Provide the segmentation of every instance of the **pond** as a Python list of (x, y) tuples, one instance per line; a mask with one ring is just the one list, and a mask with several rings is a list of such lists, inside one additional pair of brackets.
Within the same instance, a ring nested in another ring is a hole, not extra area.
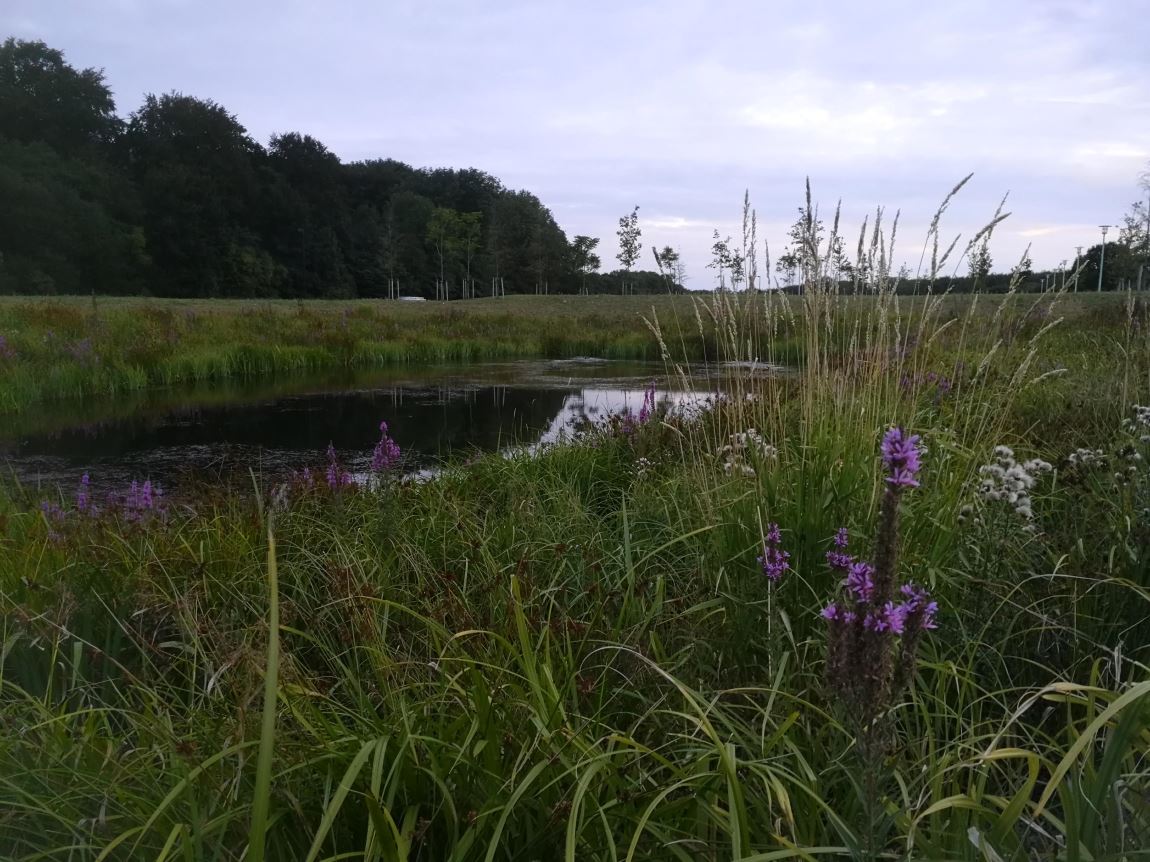
[(349, 470), (363, 470), (368, 463), (383, 419), (403, 451), (405, 470), (427, 469), (447, 456), (469, 451), (497, 451), (555, 441), (582, 423), (628, 409), (639, 412), (646, 387), (655, 380), (660, 403), (680, 409), (718, 391), (722, 369), (695, 370), (693, 392), (669, 386), (662, 364), (578, 359), (396, 369), (162, 390), (108, 399), (45, 405), (16, 416), (0, 417), (0, 464), (26, 486), (74, 485), (86, 471), (104, 487), (150, 478), (169, 490), (191, 480), (250, 480), (251, 473), (266, 482), (303, 468), (322, 466), (329, 443)]

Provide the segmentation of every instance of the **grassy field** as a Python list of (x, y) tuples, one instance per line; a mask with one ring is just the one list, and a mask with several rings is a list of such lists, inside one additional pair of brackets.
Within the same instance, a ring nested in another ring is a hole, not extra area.
[[(656, 342), (639, 314), (653, 308), (688, 311), (689, 302), (671, 297), (512, 297), (452, 303), (148, 300), (63, 298), (50, 300), (0, 297), (0, 412), (18, 412), (32, 402), (87, 396), (107, 396), (159, 386), (407, 363), (437, 363), (535, 357), (558, 358), (589, 355), (623, 359), (659, 358)], [(695, 332), (679, 347), (695, 359), (705, 354), (704, 337)]]
[[(418, 344), (505, 344), (526, 351), (662, 356), (687, 386), (694, 359), (782, 361), (798, 373), (734, 379), (723, 399), (698, 416), (620, 416), (533, 457), (494, 455), (451, 467), (434, 482), (408, 482), (387, 466), (369, 487), (325, 481), (323, 453), (316, 453), (317, 477), (242, 495), (204, 486), (190, 504), (168, 505), (138, 490), (72, 487), (46, 500), (9, 487), (0, 497), (0, 725), (0, 854), (20, 859), (723, 860), (728, 859), (1129, 860), (1150, 858), (1150, 415), (1150, 308), (1134, 297), (846, 298), (812, 292), (804, 297), (713, 297), (698, 305), (646, 298), (520, 298), (445, 306), (110, 303), (93, 311), (84, 303), (0, 302), (0, 323), (29, 382), (67, 361), (39, 346), (46, 328), (74, 340), (99, 330), (102, 364), (138, 369), (140, 386), (187, 378), (158, 349), (131, 359), (132, 330), (178, 333), (176, 355), (201, 356), (257, 343), (357, 363), (362, 349), (308, 344), (309, 332), (335, 338), (346, 320), (350, 344), (400, 345), (387, 361), (419, 361)], [(918, 487), (894, 483), (879, 443), (894, 425), (922, 437)], [(110, 392), (96, 371), (57, 372), (66, 385), (7, 384), (8, 409), (71, 391)], [(901, 633), (871, 625), (903, 582), (930, 590), (938, 628), (922, 628), (923, 604), (902, 603)], [(874, 587), (848, 591), (829, 551), (872, 562)], [(823, 617), (830, 602), (859, 611), (857, 627)], [(292, 367), (271, 362), (218, 375)]]

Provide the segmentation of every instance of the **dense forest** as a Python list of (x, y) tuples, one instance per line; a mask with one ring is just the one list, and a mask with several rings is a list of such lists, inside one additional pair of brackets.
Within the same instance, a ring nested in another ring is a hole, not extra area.
[(7, 39), (0, 50), (0, 293), (71, 294), (141, 294), (196, 297), (361, 297), (418, 296), (456, 299), (502, 293), (665, 292), (674, 288), (672, 278), (648, 271), (629, 272), (633, 255), (623, 272), (598, 274), (597, 239), (578, 235), (570, 242), (547, 208), (530, 192), (507, 189), (496, 177), (475, 169), (418, 169), (388, 158), (344, 164), (317, 139), (295, 131), (273, 135), (265, 148), (223, 106), (210, 100), (177, 93), (150, 95), (125, 119), (120, 117), (101, 70), (73, 68), (61, 52), (40, 42)]

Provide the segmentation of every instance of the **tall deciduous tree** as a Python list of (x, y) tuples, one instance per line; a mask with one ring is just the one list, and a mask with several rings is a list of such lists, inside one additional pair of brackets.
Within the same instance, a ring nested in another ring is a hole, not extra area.
[(969, 259), (969, 270), (973, 288), (977, 289), (980, 284), (984, 284), (991, 271), (992, 259), (989, 249), (989, 236), (985, 236), (970, 252)]
[(81, 151), (110, 144), (122, 126), (116, 114), (112, 93), (105, 83), (103, 71), (91, 68), (78, 70), (67, 63), (61, 51), (50, 48), (42, 41), (25, 41), (8, 38), (0, 46), (0, 135), (25, 143), (42, 142), (64, 155), (75, 155)]
[(601, 264), (601, 260), (595, 251), (601, 241), (597, 238), (584, 235), (578, 235), (573, 238), (571, 249), (571, 259), (574, 267), (581, 276), (580, 293), (587, 293), (587, 276), (597, 271)]
[(623, 281), (623, 293), (627, 293), (631, 285), (629, 277), (632, 269), (639, 257), (641, 248), (641, 231), (638, 221), (638, 214), (639, 206), (636, 205), (630, 214), (620, 218), (617, 233), (619, 244), (619, 250), (617, 257), (625, 274)]
[[(166, 275), (173, 291), (183, 295), (274, 295), (282, 279), (282, 269), (260, 248), (251, 228), (258, 210), (257, 164), (263, 153), (232, 114), (217, 103), (171, 92), (160, 97), (148, 95), (142, 107), (131, 115), (125, 135), (125, 154), (143, 200), (149, 251)], [(309, 238), (317, 246), (324, 245), (324, 237)]]
[(680, 253), (668, 244), (661, 249), (652, 248), (658, 269), (668, 280), (670, 286), (682, 286), (685, 274), (685, 268), (682, 262)]
[(809, 183), (807, 203), (798, 209), (798, 216), (788, 232), (789, 242), (784, 252), (776, 262), (776, 272), (789, 283), (808, 283), (820, 278), (840, 279), (853, 277), (853, 267), (845, 250), (843, 237), (837, 233), (827, 239), (825, 226), (816, 209), (810, 201)]
[(742, 278), (743, 264), (741, 256), (731, 246), (731, 237), (721, 238), (717, 229), (713, 231), (712, 258), (707, 267), (715, 270), (717, 279), (717, 289), (722, 290), (727, 289), (727, 277), (729, 274), (733, 289)]

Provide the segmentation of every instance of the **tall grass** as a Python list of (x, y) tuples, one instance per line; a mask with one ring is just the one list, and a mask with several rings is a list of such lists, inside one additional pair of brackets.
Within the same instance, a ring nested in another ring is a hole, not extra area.
[[(888, 237), (870, 234), (867, 296), (842, 295), (813, 260), (805, 295), (721, 294), (691, 306), (647, 308), (651, 342), (687, 386), (697, 358), (766, 363), (799, 357), (794, 373), (736, 376), (719, 402), (697, 416), (665, 415), (632, 431), (618, 420), (563, 446), (449, 467), (436, 481), (296, 493), (275, 516), (275, 548), (269, 551), (270, 488), (254, 500), (206, 488), (165, 520), (129, 524), (110, 516), (53, 520), (11, 488), (0, 505), (0, 598), (4, 605), (0, 699), (0, 850), (16, 858), (257, 859), (299, 859), (715, 859), (1128, 860), (1150, 857), (1150, 471), (1129, 454), (1139, 441), (1120, 425), (1132, 404), (1150, 401), (1150, 328), (1145, 305), (1062, 296), (953, 299), (937, 274), (947, 244), (932, 234), (924, 253), (938, 287), (909, 301), (894, 292)], [(825, 627), (817, 611), (839, 588), (823, 557), (840, 525), (866, 544), (881, 490), (876, 441), (892, 423), (922, 434), (928, 450), (921, 488), (905, 500), (901, 574), (930, 586), (942, 609), (906, 695), (888, 709), (895, 736), (874, 775), (862, 771), (851, 721), (824, 687)], [(1057, 471), (1034, 489), (1034, 521), (977, 496), (978, 471), (1001, 443), (1054, 462)], [(766, 523), (778, 522), (794, 569), (772, 588), (755, 563)], [(1081, 445), (1106, 450), (1106, 465), (1072, 465), (1065, 456)], [(735, 439), (753, 427), (773, 449)]]
[[(656, 358), (654, 341), (642, 323), (634, 300), (605, 303), (595, 297), (511, 298), (444, 305), (379, 302), (318, 303), (151, 300), (99, 300), (95, 305), (77, 300), (0, 300), (0, 329), (6, 348), (0, 359), (0, 412), (18, 412), (36, 401), (121, 394), (158, 386), (295, 374), (320, 370), (524, 358), (559, 358), (587, 355), (621, 359)], [(675, 297), (658, 297), (656, 301), (673, 308)], [(690, 345), (694, 355), (703, 352), (698, 344)]]

